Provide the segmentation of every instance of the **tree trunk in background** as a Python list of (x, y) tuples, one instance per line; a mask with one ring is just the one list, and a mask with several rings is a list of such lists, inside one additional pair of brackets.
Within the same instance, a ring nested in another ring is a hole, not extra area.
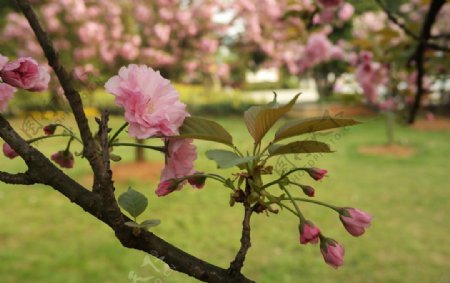
[[(140, 147), (136, 147), (135, 150), (135, 160), (136, 162), (140, 162), (145, 161), (145, 153), (144, 148)], [(144, 140), (138, 139), (136, 139), (136, 143), (139, 144), (144, 144)]]
[(315, 80), (317, 90), (321, 101), (325, 98), (329, 97), (333, 94), (334, 86), (336, 82), (336, 77), (335, 77), (331, 80), (329, 80), (328, 76), (328, 72), (319, 67), (317, 67), (312, 71), (314, 82)]
[(50, 109), (54, 111), (62, 109), (65, 101), (64, 102), (64, 98), (59, 95), (56, 89), (52, 88), (49, 88), (50, 94), (49, 101), (49, 105)]

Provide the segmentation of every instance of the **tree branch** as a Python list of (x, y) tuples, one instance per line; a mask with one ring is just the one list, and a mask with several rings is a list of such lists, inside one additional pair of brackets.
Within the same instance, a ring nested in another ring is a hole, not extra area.
[(38, 19), (28, 0), (16, 0), (18, 6), (28, 21), (38, 40), (44, 52), (49, 64), (54, 71), (64, 91), (64, 94), (69, 103), (78, 126), (83, 143), (83, 154), (88, 160), (94, 172), (94, 184), (96, 184), (100, 174), (103, 170), (101, 161), (98, 155), (98, 148), (94, 141), (83, 107), (81, 97), (77, 90), (74, 88), (72, 76), (67, 72), (60, 62), (59, 57), (55, 49), (51, 40), (40, 24)]
[(99, 195), (88, 190), (76, 182), (60, 170), (40, 152), (30, 145), (17, 134), (4, 117), (0, 115), (0, 137), (12, 147), (24, 160), (29, 168), (29, 175), (37, 182), (48, 185), (67, 197), (70, 201), (75, 203), (87, 212), (100, 220), (109, 226), (114, 230), (115, 235), (125, 248), (126, 247), (143, 251), (151, 255), (156, 255), (165, 262), (173, 269), (191, 276), (206, 282), (254, 282), (240, 274), (231, 276), (227, 269), (223, 269), (195, 257), (183, 251), (172, 245), (150, 232), (143, 230), (137, 236), (133, 234), (133, 228), (124, 225), (123, 221), (131, 221), (125, 215), (121, 214), (122, 223), (118, 224), (115, 218), (108, 214), (110, 209), (106, 203)]
[(425, 61), (425, 52), (427, 47), (427, 43), (430, 37), (432, 27), (436, 20), (437, 15), (447, 0), (433, 0), (430, 5), (429, 9), (422, 27), (420, 39), (413, 57), (412, 57), (416, 64), (417, 73), (416, 84), (416, 95), (414, 103), (411, 109), (408, 121), (409, 124), (413, 124), (417, 115), (418, 111), (420, 107), (421, 99), (424, 93), (423, 82), (423, 78), (425, 74), (424, 59)]
[(241, 274), (241, 270), (244, 264), (245, 258), (248, 251), (251, 246), (251, 230), (250, 221), (253, 210), (249, 203), (246, 200), (244, 203), (244, 216), (242, 225), (241, 246), (235, 257), (235, 259), (230, 263), (229, 272), (232, 275), (236, 275)]
[(0, 172), (0, 181), (8, 184), (23, 185), (31, 185), (36, 183), (36, 182), (27, 172), (25, 173), (19, 173), (13, 174), (5, 172)]
[(429, 36), (428, 39), (424, 41), (423, 37), (418, 35), (411, 30), (404, 24), (403, 24), (398, 16), (394, 15), (383, 2), (382, 0), (375, 0), (380, 7), (385, 13), (390, 21), (396, 25), (402, 30), (409, 36), (420, 43), (420, 41), (424, 43), (426, 47), (436, 50), (447, 52), (449, 52), (450, 51), (449, 47), (440, 45), (435, 43), (431, 43), (427, 40), (434, 37)]

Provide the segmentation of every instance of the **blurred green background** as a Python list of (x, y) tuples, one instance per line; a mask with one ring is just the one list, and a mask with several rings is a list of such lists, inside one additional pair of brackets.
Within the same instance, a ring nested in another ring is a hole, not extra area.
[[(314, 166), (329, 169), (329, 177), (319, 182), (306, 178), (303, 182), (315, 186), (317, 199), (338, 205), (358, 207), (374, 215), (373, 224), (361, 238), (353, 238), (343, 229), (336, 214), (324, 208), (306, 204), (302, 206), (308, 218), (314, 221), (326, 235), (337, 240), (346, 247), (345, 265), (337, 271), (324, 263), (318, 246), (300, 245), (296, 219), (284, 210), (277, 216), (255, 215), (252, 220), (252, 244), (244, 269), (245, 274), (259, 282), (450, 282), (450, 252), (448, 216), (449, 214), (450, 180), (448, 166), (450, 131), (425, 132), (409, 128), (398, 127), (396, 133), (401, 143), (415, 148), (416, 153), (409, 157), (365, 155), (358, 152), (360, 146), (383, 144), (385, 140), (383, 118), (375, 116), (370, 118), (361, 118), (365, 124), (320, 136), (321, 140), (329, 143), (336, 153), (320, 156)], [(0, 278), (1, 283), (34, 282), (132, 282), (133, 275), (151, 282), (196, 282), (185, 275), (165, 270), (164, 264), (154, 258), (146, 258), (144, 253), (123, 248), (110, 229), (50, 188), (43, 186), (16, 186), (0, 184)], [(149, 172), (150, 180), (127, 179), (115, 183), (118, 195), (130, 185), (149, 197), (149, 208), (142, 218), (159, 218), (163, 223), (152, 231), (185, 251), (222, 267), (227, 267), (239, 246), (240, 229), (243, 210), (239, 205), (229, 208), (229, 190), (210, 180), (202, 191), (188, 187), (163, 198), (158, 198), (154, 194), (158, 173)], [(215, 118), (233, 134), (236, 144), (250, 148), (252, 142), (239, 115)], [(195, 166), (199, 171), (216, 172), (214, 163), (206, 159), (202, 153), (217, 145), (206, 142), (196, 142), (200, 154)], [(77, 158), (75, 169), (65, 171), (79, 182), (89, 186), (90, 177), (87, 161)], [(123, 157), (115, 172), (120, 175), (134, 159), (134, 149), (121, 147), (114, 151)], [(48, 155), (65, 147), (65, 143), (56, 138), (37, 144), (38, 148)], [(0, 156), (3, 171), (20, 172), (25, 168), (20, 159), (9, 160)], [(146, 156), (151, 167), (160, 168), (163, 159), (159, 153), (147, 151)], [(297, 160), (289, 158), (299, 166), (315, 156), (305, 156)], [(12, 122), (19, 130), (23, 126), (24, 118), (13, 118)], [(116, 128), (123, 122), (122, 118), (112, 118), (112, 126)], [(64, 123), (74, 126), (70, 115), (64, 116)]]

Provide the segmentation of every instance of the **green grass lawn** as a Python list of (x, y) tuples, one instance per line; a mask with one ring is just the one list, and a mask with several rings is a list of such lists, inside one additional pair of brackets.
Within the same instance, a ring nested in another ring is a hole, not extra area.
[[(315, 222), (326, 235), (336, 239), (346, 247), (345, 265), (337, 271), (324, 264), (318, 245), (301, 246), (298, 241), (297, 219), (285, 211), (276, 216), (255, 215), (252, 221), (252, 244), (244, 269), (245, 274), (259, 282), (437, 282), (450, 282), (450, 256), (449, 223), (450, 173), (448, 163), (450, 152), (450, 132), (421, 132), (406, 128), (398, 128), (396, 134), (402, 142), (417, 147), (416, 155), (409, 158), (401, 158), (360, 155), (357, 149), (360, 145), (380, 144), (385, 141), (383, 122), (375, 119), (356, 127), (322, 136), (321, 140), (329, 142), (336, 153), (320, 156), (306, 156), (299, 159), (289, 158), (300, 166), (312, 160), (315, 166), (329, 170), (329, 176), (319, 183), (304, 177), (304, 182), (315, 187), (318, 200), (329, 201), (337, 205), (357, 207), (374, 214), (373, 226), (360, 238), (352, 238), (342, 227), (336, 214), (323, 208), (306, 204), (302, 206), (307, 217)], [(0, 184), (0, 283), (32, 282), (133, 282), (130, 278), (134, 274), (150, 282), (196, 282), (187, 276), (171, 271), (165, 272), (164, 265), (153, 258), (145, 266), (145, 254), (121, 246), (110, 229), (50, 188), (42, 186), (25, 187)], [(134, 180), (131, 185), (149, 197), (150, 209), (144, 213), (146, 218), (159, 218), (163, 223), (152, 230), (159, 236), (194, 255), (226, 268), (239, 247), (241, 218), (243, 213), (241, 206), (229, 207), (229, 190), (210, 180), (202, 191), (187, 187), (164, 198), (157, 198), (154, 193), (156, 182), (151, 183)], [(218, 120), (235, 135), (235, 143), (250, 148), (251, 140), (239, 118), (223, 118)], [(206, 160), (202, 153), (216, 145), (205, 142), (198, 142), (199, 159), (196, 164), (199, 171), (216, 171), (213, 162)], [(85, 183), (89, 173), (87, 162), (78, 158), (74, 169), (66, 171), (75, 179)], [(18, 172), (25, 168), (19, 158), (12, 161), (0, 156), (1, 171)], [(60, 138), (39, 143), (39, 148), (47, 154), (65, 148)], [(120, 147), (117, 151), (126, 163), (133, 159), (133, 149)], [(124, 191), (130, 184), (116, 183), (117, 193)], [(148, 159), (162, 160), (158, 153), (147, 152)], [(23, 121), (18, 119), (13, 124), (20, 127)], [(120, 119), (112, 119), (115, 126), (120, 124)]]

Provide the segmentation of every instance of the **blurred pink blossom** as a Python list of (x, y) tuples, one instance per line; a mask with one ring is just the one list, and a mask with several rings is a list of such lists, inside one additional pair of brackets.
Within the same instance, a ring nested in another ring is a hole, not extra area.
[(0, 72), (0, 76), (4, 82), (12, 86), (19, 88), (25, 89), (31, 91), (42, 91), (46, 89), (50, 80), (50, 76), (48, 72), (45, 67), (39, 66), (37, 62), (30, 57), (24, 57), (16, 60), (11, 61), (5, 64)]

